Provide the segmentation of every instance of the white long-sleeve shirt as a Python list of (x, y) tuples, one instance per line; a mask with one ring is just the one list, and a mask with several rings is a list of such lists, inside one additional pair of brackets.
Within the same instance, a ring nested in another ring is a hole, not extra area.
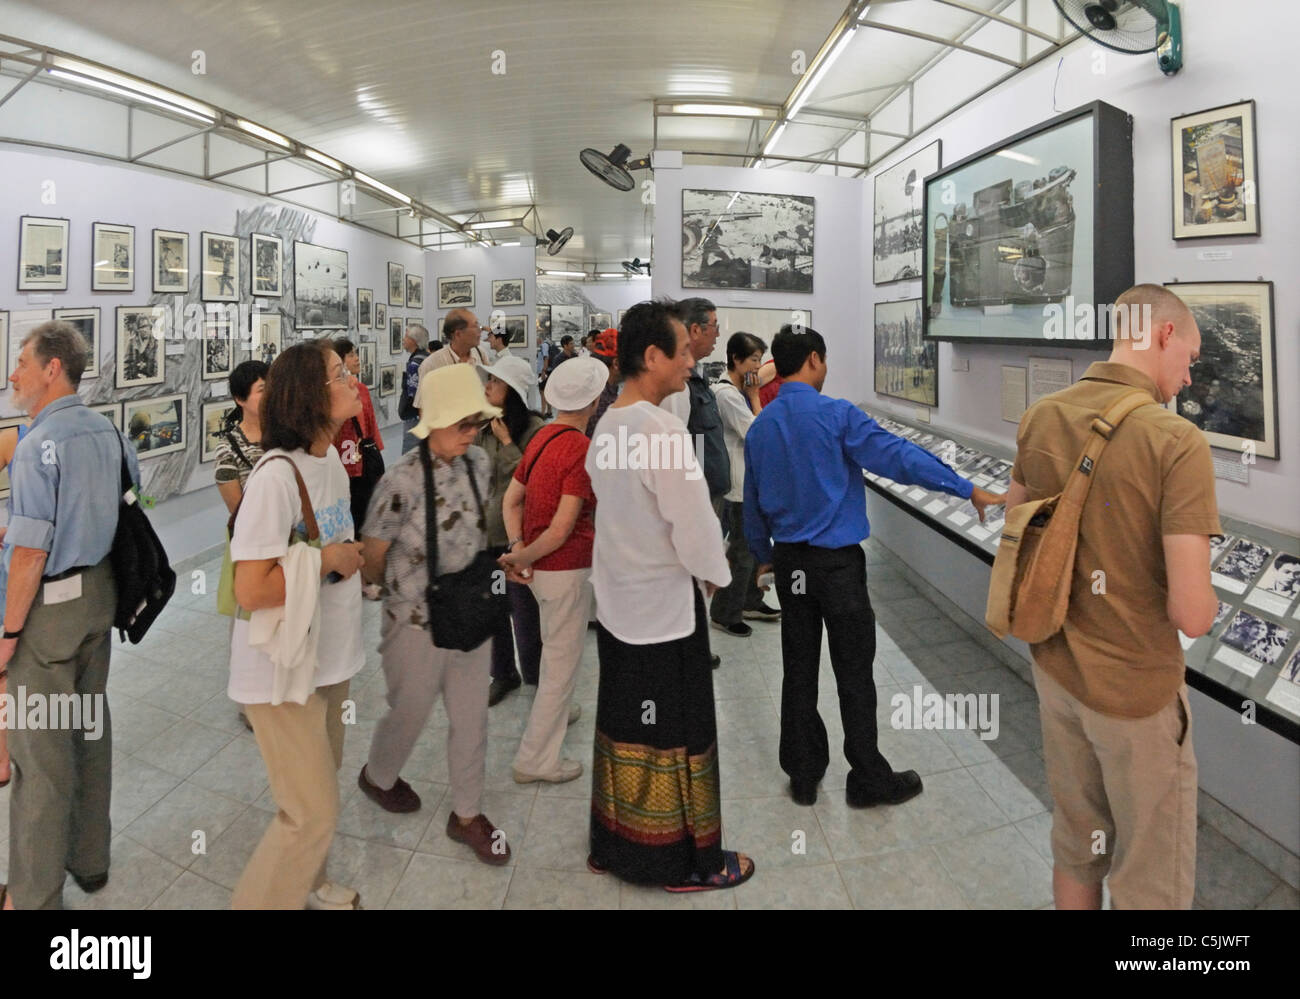
[(729, 380), (724, 378), (710, 386), (715, 395), (724, 430), (724, 440), (730, 463), (731, 487), (723, 498), (730, 502), (743, 502), (745, 466), (744, 447), (745, 436), (755, 417), (744, 394)]
[(725, 586), (730, 580), (725, 548), (703, 475), (684, 423), (672, 414), (643, 401), (627, 406), (608, 408), (595, 429), (585, 465), (597, 499), (592, 575), (599, 621), (618, 639), (629, 644), (651, 644), (684, 638), (695, 630), (694, 580)]

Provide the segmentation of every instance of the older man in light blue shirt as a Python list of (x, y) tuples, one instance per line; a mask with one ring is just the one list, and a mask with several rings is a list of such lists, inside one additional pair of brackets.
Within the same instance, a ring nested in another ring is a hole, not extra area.
[[(0, 670), (8, 669), (10, 695), (27, 706), (24, 726), (9, 725), (14, 774), (10, 802), (9, 887), (6, 908), (61, 908), (65, 869), (87, 893), (108, 882), (112, 749), (105, 690), (117, 593), (109, 558), (117, 526), (123, 453), (134, 481), (139, 480), (135, 451), (108, 421), (86, 407), (75, 393), (86, 363), (86, 343), (68, 323), (50, 322), (36, 327), (24, 340), (12, 381), (15, 405), (33, 416), (31, 427), (16, 449), (10, 468), (11, 492), (5, 543), (13, 547), (0, 641)], [(33, 707), (43, 705), (43, 722), (32, 727)]]

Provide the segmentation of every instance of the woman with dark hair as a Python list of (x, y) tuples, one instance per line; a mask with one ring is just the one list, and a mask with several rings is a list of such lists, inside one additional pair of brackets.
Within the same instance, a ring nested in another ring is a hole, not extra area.
[(249, 474), (262, 455), (260, 406), (269, 365), (257, 360), (247, 360), (236, 366), (229, 379), (230, 392), (235, 404), (219, 432), (220, 440), (217, 446), (214, 476), (219, 492), (229, 511), (233, 513), (240, 500)]
[(267, 450), (249, 477), (230, 543), (237, 613), (232, 640), (228, 696), (246, 707), (278, 810), (233, 892), (233, 908), (357, 908), (358, 893), (325, 880), (325, 864), (339, 813), (337, 771), (342, 761), (344, 732), (343, 709), (351, 678), (364, 666), (359, 570), (364, 560), (351, 518), (348, 479), (333, 443), (341, 425), (359, 415), (361, 405), (355, 383), (328, 341), (307, 341), (287, 348), (270, 367), (261, 404), (262, 444)]
[[(525, 401), (535, 377), (524, 358), (502, 357), (491, 366), (476, 368), (484, 382), (484, 393), (489, 403), (503, 410), (503, 416), (492, 420), (480, 434), (477, 443), (488, 455), (492, 468), (491, 495), (487, 500), (487, 541), (489, 549), (499, 556), (508, 550), (509, 543), (502, 512), (504, 496), (524, 450), (533, 436), (545, 424), (541, 415), (529, 410)], [(513, 640), (509, 623), (492, 638), (492, 680), (488, 702), (491, 707), (521, 685), (520, 671), (515, 666), (515, 647), (517, 643), (523, 683), (538, 684), (541, 656), (540, 617), (537, 603), (529, 586), (508, 581), (506, 586), (510, 598)]]
[[(354, 343), (345, 337), (332, 341), (333, 348), (354, 380), (360, 399), (361, 411), (358, 416), (344, 422), (333, 440), (348, 476), (351, 495), (351, 513), (357, 536), (361, 536), (361, 528), (379, 475), (369, 476), (365, 474), (364, 450), (372, 443), (378, 450), (383, 451), (383, 440), (376, 421), (373, 405), (368, 388), (359, 378), (360, 367), (359, 354)], [(366, 594), (372, 599), (378, 599), (378, 593)]]

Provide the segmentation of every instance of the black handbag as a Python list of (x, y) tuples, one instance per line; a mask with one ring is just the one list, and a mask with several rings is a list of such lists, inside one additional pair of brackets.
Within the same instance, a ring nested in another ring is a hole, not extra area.
[(358, 448), (360, 452), (362, 461), (362, 479), (372, 486), (382, 477), (385, 471), (385, 464), (381, 453), (374, 439), (363, 434), (359, 421), (353, 416), (353, 422), (358, 441)]
[[(426, 513), (426, 556), (429, 580), (426, 590), (429, 622), (434, 645), (439, 648), (463, 651), (476, 649), (508, 623), (509, 605), (504, 581), (505, 577), (494, 556), (487, 550), (479, 551), (469, 566), (455, 573), (437, 574), (437, 518), (435, 503), (433, 460), (428, 447), (422, 444), (419, 448), (424, 474)], [(481, 518), (485, 518), (483, 504), (469, 459), (463, 458)]]

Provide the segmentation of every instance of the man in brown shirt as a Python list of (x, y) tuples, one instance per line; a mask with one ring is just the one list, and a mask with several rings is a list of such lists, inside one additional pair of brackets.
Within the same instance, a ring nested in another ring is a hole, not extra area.
[(1190, 908), (1194, 886), (1197, 783), (1179, 629), (1191, 638), (1208, 632), (1218, 603), (1210, 582), (1209, 536), (1220, 533), (1211, 458), (1206, 438), (1193, 424), (1162, 406), (1190, 381), (1190, 366), (1200, 354), (1200, 332), (1188, 308), (1166, 288), (1144, 283), (1124, 293), (1116, 304), (1134, 319), (1123, 332), (1139, 335), (1116, 340), (1109, 361), (1093, 363), (1077, 384), (1039, 400), (1022, 418), (1006, 508), (1059, 493), (1086, 443), (1093, 420), (1134, 389), (1150, 394), (1152, 404), (1136, 408), (1113, 434), (1094, 471), (1094, 480), (1082, 516), (1068, 612), (1062, 631), (1031, 648), (1042, 717), (1045, 762), (1055, 806), (1053, 821), (1054, 892), (1057, 908), (1100, 908), (1102, 880), (1108, 877), (1115, 908)]

